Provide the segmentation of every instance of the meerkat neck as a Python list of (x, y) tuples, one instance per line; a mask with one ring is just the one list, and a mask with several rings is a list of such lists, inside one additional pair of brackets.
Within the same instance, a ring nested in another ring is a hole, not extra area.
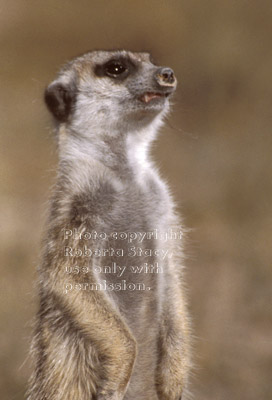
[(101, 166), (107, 169), (124, 181), (130, 181), (136, 178), (142, 177), (144, 171), (151, 165), (149, 161), (149, 151), (150, 145), (155, 138), (157, 129), (151, 126), (138, 131), (128, 132), (124, 134), (111, 132), (111, 135), (105, 135), (100, 132), (97, 136), (93, 133), (89, 135), (79, 135), (74, 132), (61, 127), (59, 131), (59, 175), (69, 177), (66, 181), (72, 183), (81, 182), (82, 187), (82, 179), (88, 180), (95, 172), (95, 166)]

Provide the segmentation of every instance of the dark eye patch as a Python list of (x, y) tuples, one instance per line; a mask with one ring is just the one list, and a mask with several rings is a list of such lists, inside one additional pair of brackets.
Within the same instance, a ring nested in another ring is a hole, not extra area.
[(114, 60), (107, 63), (104, 68), (107, 75), (111, 77), (116, 77), (119, 75), (124, 74), (127, 70), (128, 68), (124, 63), (117, 61)]
[(115, 80), (123, 80), (134, 71), (135, 71), (136, 67), (132, 61), (126, 58), (121, 57), (123, 58), (114, 58), (108, 61), (104, 64), (96, 65), (94, 72), (99, 77), (103, 77), (107, 76)]

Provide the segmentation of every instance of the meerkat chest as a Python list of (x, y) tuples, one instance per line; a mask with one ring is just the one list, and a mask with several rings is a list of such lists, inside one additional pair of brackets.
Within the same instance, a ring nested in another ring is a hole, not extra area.
[[(167, 265), (170, 252), (165, 242), (162, 246), (161, 236), (168, 229), (171, 211), (170, 200), (162, 184), (150, 175), (141, 185), (136, 182), (127, 183), (123, 187), (115, 185), (115, 189), (110, 201), (108, 199), (108, 209), (103, 208), (104, 212), (99, 215), (99, 219), (102, 223), (100, 229), (106, 232), (108, 239), (102, 256), (96, 263), (96, 272), (100, 282), (106, 286), (110, 296), (114, 298), (121, 308), (125, 305), (131, 316), (132, 310), (134, 316), (143, 310), (141, 304), (150, 304), (151, 309), (153, 303), (157, 297), (156, 292), (161, 292), (164, 278), (163, 273)], [(101, 205), (102, 199), (98, 204)]]

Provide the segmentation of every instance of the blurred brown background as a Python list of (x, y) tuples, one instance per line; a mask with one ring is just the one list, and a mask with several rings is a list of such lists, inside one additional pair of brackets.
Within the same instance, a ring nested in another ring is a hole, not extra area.
[(53, 79), (59, 67), (68, 59), (90, 49), (126, 48), (151, 52), (159, 64), (173, 67), (180, 81), (173, 110), (154, 150), (154, 155), (164, 177), (169, 181), (187, 227), (192, 229), (188, 236), (187, 253), (187, 282), (194, 330), (196, 369), (192, 384), (192, 391), (198, 400), (272, 399), (272, 324), (271, 317), (272, 289), (271, 285), (272, 237), (271, 129), (272, 125), (272, 1), (218, 0), (145, 1), (113, 0), (109, 1), (27, 0), (8, 1), (0, 0), (0, 26), (1, 66), (0, 70), (1, 116), (1, 273), (0, 306), (1, 329), (0, 344), (0, 391), (2, 400), (22, 400), (30, 368), (28, 353), (32, 320), (36, 307), (34, 281), (46, 204), (54, 177), (57, 160), (50, 119), (42, 100), (44, 87)]

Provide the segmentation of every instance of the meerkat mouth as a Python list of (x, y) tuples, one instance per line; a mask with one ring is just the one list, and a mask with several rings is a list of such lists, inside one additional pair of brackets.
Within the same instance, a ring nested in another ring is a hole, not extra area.
[(146, 92), (139, 98), (140, 100), (141, 101), (147, 104), (148, 103), (154, 99), (159, 98), (164, 98), (168, 97), (170, 93), (166, 93), (152, 92)]

